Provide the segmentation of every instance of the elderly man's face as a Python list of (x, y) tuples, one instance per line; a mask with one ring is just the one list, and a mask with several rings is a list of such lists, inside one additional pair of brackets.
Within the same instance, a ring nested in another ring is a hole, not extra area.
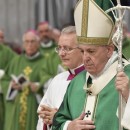
[(40, 45), (38, 44), (40, 44), (38, 40), (39, 39), (37, 39), (35, 34), (31, 32), (27, 32), (29, 33), (25, 34), (24, 41), (24, 48), (25, 52), (28, 56), (32, 56), (34, 54), (38, 51)]
[(105, 66), (107, 62), (111, 56), (113, 52), (114, 48), (113, 46), (101, 46), (91, 45), (87, 45), (83, 44), (85, 45), (80, 45), (81, 50), (83, 54), (83, 60), (85, 68), (89, 73), (95, 76), (99, 74), (103, 69)]
[(59, 55), (61, 60), (63, 64), (64, 65), (68, 67), (69, 69), (73, 69), (77, 67), (83, 63), (82, 57), (82, 53), (81, 52), (79, 48), (78, 50), (76, 38), (76, 34), (62, 34), (59, 39), (58, 45), (59, 51)]

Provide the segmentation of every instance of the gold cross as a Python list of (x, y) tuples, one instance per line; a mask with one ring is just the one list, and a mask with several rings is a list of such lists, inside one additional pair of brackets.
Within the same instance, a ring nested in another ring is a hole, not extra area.
[(32, 69), (28, 66), (24, 69), (23, 73), (24, 72), (26, 76), (29, 76), (32, 71)]

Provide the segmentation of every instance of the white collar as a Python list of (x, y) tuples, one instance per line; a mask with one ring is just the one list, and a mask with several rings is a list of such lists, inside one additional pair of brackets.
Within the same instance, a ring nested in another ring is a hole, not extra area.
[(40, 55), (40, 52), (35, 53), (33, 56), (29, 56), (25, 54), (26, 58), (30, 60), (32, 60), (36, 58)]
[(81, 65), (73, 69), (69, 69), (70, 72), (75, 75), (75, 70), (85, 65), (81, 64)]
[(46, 43), (42, 42), (41, 43), (41, 47), (44, 48), (48, 48), (52, 46), (53, 44), (52, 40), (50, 40), (50, 41)]

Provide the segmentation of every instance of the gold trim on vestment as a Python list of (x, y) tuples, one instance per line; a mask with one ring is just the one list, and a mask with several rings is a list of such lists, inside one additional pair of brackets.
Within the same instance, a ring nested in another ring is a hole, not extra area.
[(95, 106), (92, 118), (92, 119), (95, 123), (96, 111), (98, 104), (99, 95), (97, 95), (96, 99)]
[(89, 5), (89, 1), (88, 0), (84, 0), (83, 3), (82, 17), (82, 21), (81, 34), (83, 36), (87, 36), (88, 24), (88, 15)]
[[(27, 111), (28, 110), (27, 105), (28, 105), (27, 102), (28, 96), (30, 92), (29, 87), (30, 86), (21, 86), (23, 87), (22, 92), (20, 98), (20, 113), (19, 120), (20, 126), (20, 130), (25, 130), (26, 129), (26, 125)], [(29, 79), (30, 75), (32, 72), (33, 71), (31, 67), (29, 66), (27, 66), (23, 71), (24, 75)]]

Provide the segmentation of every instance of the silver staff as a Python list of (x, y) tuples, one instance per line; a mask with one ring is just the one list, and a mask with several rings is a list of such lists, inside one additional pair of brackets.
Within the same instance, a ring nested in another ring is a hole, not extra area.
[[(128, 9), (130, 9), (130, 7), (125, 6), (121, 6), (121, 4), (120, 0), (117, 0), (117, 6), (114, 7), (107, 10), (106, 13), (112, 12), (115, 19), (116, 29), (116, 30), (112, 38), (113, 43), (115, 44), (118, 49), (118, 64), (117, 69), (118, 73), (119, 71), (123, 71), (122, 58), (122, 48), (123, 32), (123, 24), (122, 24), (124, 13), (125, 15), (125, 10)], [(119, 121), (119, 130), (123, 130), (123, 128), (121, 124), (122, 114), (122, 96), (120, 92), (119, 95), (119, 107), (118, 111)]]

